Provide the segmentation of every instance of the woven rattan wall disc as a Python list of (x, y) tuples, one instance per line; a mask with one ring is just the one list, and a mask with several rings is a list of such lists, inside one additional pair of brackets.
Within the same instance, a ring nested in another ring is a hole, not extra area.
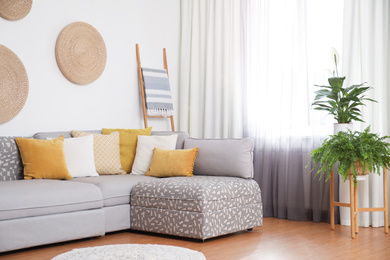
[(19, 20), (23, 18), (30, 12), (32, 5), (32, 0), (0, 0), (0, 17), (1, 17), (8, 20)]
[(57, 63), (63, 75), (70, 81), (77, 84), (82, 84), (82, 85), (91, 83), (100, 77), (104, 70), (107, 57), (105, 44), (103, 38), (93, 26), (83, 22), (75, 22), (65, 27), (58, 36), (55, 49)]
[(0, 44), (0, 124), (8, 121), (15, 117), (22, 109), (27, 99), (29, 87), (28, 78), (25, 68), (23, 64), (16, 54), (6, 47)]

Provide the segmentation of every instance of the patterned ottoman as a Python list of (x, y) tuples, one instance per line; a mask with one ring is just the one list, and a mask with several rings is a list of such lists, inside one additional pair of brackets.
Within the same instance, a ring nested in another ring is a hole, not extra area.
[(231, 177), (197, 176), (191, 177), (177, 177), (157, 179), (141, 182), (134, 186), (131, 192), (131, 229), (174, 235), (200, 239), (205, 239), (251, 228), (262, 225), (262, 206), (260, 189), (255, 180)]

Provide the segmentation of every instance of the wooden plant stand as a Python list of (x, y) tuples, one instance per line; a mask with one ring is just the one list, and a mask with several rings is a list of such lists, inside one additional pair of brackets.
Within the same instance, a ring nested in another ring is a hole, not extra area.
[(384, 207), (378, 208), (358, 208), (358, 184), (354, 185), (353, 176), (349, 174), (348, 180), (349, 178), (350, 196), (350, 203), (343, 203), (334, 201), (334, 176), (333, 169), (331, 170), (330, 185), (330, 204), (331, 226), (331, 230), (335, 230), (334, 211), (334, 206), (345, 207), (350, 207), (351, 227), (351, 237), (354, 238), (357, 233), (358, 235), (358, 212), (373, 212), (377, 211), (384, 212), (384, 230), (387, 235), (389, 230), (388, 213), (388, 203), (387, 180), (387, 169), (383, 167), (383, 187), (384, 203)]

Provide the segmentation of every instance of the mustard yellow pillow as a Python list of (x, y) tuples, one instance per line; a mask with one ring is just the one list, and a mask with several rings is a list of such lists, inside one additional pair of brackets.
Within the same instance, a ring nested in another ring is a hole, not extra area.
[(15, 138), (17, 144), (19, 149), (24, 167), (24, 179), (71, 179), (72, 177), (69, 172), (66, 164), (63, 146), (64, 137), (60, 136), (58, 139), (42, 140), (26, 138)]
[(137, 143), (137, 139), (138, 135), (144, 135), (149, 136), (151, 135), (152, 127), (144, 129), (113, 129), (103, 128), (102, 131), (103, 134), (109, 134), (113, 132), (119, 132), (120, 136), (120, 157), (122, 169), (128, 173), (131, 173), (133, 163), (135, 158)]
[(189, 177), (193, 176), (193, 170), (196, 157), (199, 149), (196, 147), (192, 149), (176, 150), (167, 150), (156, 148), (154, 148), (152, 160), (149, 169), (149, 171), (145, 174), (146, 176), (163, 177), (188, 176)]

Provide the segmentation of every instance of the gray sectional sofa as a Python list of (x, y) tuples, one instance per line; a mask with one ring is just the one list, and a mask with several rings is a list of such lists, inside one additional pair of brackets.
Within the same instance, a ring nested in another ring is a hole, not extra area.
[[(199, 147), (199, 152), (195, 164), (193, 177), (158, 178), (141, 175), (103, 175), (95, 177), (74, 178), (70, 180), (52, 180), (46, 179), (22, 180), (22, 168), (16, 145), (12, 138), (0, 137), (0, 252), (71, 240), (104, 235), (109, 232), (132, 229), (200, 239), (206, 239), (262, 225), (262, 206), (260, 188), (253, 178), (253, 165), (252, 160), (253, 142), (248, 139), (203, 140), (189, 138), (186, 132), (176, 132), (178, 136), (176, 149)], [(70, 138), (70, 132), (35, 133), (34, 139), (56, 138), (60, 135)], [(152, 132), (152, 135), (169, 135), (173, 132)], [(89, 131), (97, 134), (101, 131)]]

